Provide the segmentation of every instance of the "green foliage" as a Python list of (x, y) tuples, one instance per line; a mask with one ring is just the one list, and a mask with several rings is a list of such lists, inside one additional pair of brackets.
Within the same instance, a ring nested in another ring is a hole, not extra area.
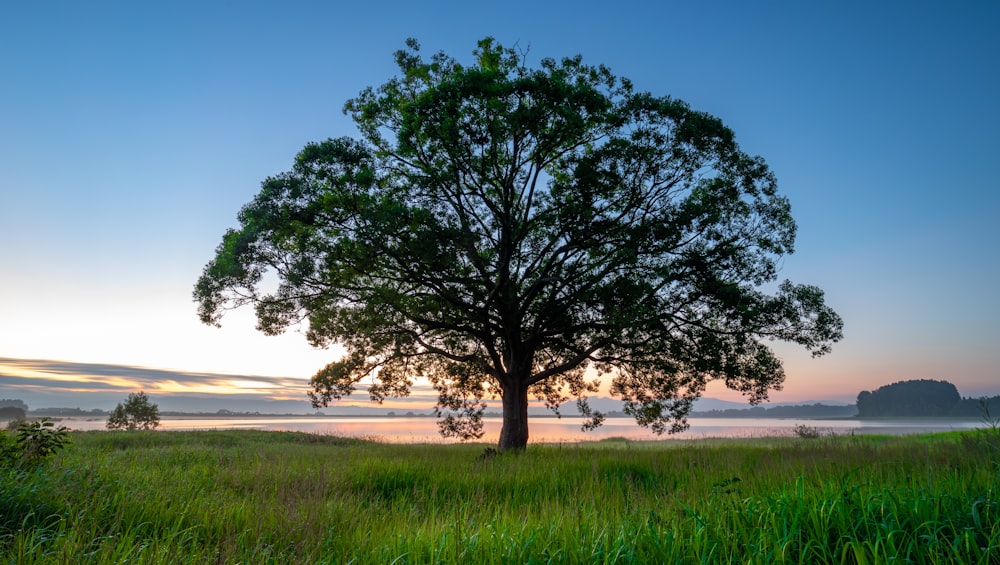
[(911, 437), (825, 437), (809, 443), (791, 439), (607, 443), (538, 446), (522, 454), (498, 453), (482, 459), (483, 445), (391, 445), (304, 434), (243, 431), (128, 434), (83, 433), (43, 471), (0, 471), (0, 561), (26, 564), (60, 562), (115, 563), (439, 563), (992, 563), (1000, 559), (1000, 480), (992, 454), (967, 446), (980, 435), (969, 432)]
[(21, 421), (14, 431), (0, 431), (0, 466), (17, 465), (31, 465), (44, 461), (63, 448), (70, 442), (69, 430), (63, 426), (56, 426), (54, 422), (47, 418), (42, 418), (35, 421)]
[[(258, 195), (239, 214), (240, 228), (228, 231), (194, 289), (202, 321), (215, 325), (228, 309), (252, 304), (261, 330), (270, 335), (307, 320), (307, 338), (314, 345), (342, 344), (348, 355), (315, 373), (311, 395), (317, 407), (352, 393), (363, 380), (373, 401), (407, 394), (415, 376), (428, 378), (439, 393), (443, 434), (478, 438), (485, 398), (501, 398), (506, 409), (499, 447), (523, 448), (528, 438), (526, 405), (531, 394), (553, 408), (574, 396), (595, 427), (604, 415), (588, 408), (586, 397), (598, 389), (587, 370), (613, 375), (613, 390), (640, 424), (659, 432), (682, 430), (692, 402), (716, 379), (758, 402), (784, 380), (782, 364), (765, 342), (775, 339), (797, 343), (820, 356), (842, 337), (842, 322), (817, 287), (781, 282), (772, 296), (758, 288), (777, 279), (778, 260), (793, 249), (795, 230), (788, 203), (763, 159), (741, 151), (733, 133), (719, 119), (672, 98), (640, 92), (602, 66), (586, 66), (578, 56), (529, 67), (519, 53), (486, 38), (478, 44), (471, 67), (441, 53), (424, 59), (415, 40), (395, 56), (401, 73), (377, 88), (367, 88), (344, 106), (362, 135), (309, 144), (297, 155), (292, 170), (265, 180)], [(280, 285), (272, 293), (260, 287), (266, 273), (275, 272)]]
[(0, 429), (0, 467), (7, 466), (20, 459), (18, 447), (15, 442), (15, 438), (14, 434), (7, 430)]
[(109, 416), (106, 426), (108, 430), (152, 430), (159, 426), (159, 415), (158, 406), (150, 402), (148, 396), (143, 391), (136, 393), (130, 393), (125, 402), (118, 404)]

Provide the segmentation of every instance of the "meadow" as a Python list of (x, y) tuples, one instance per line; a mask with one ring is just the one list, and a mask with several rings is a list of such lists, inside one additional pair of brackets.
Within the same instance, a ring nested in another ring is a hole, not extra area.
[(0, 469), (0, 563), (832, 563), (1000, 563), (1000, 432), (994, 429), (909, 436), (853, 436), (640, 442), (613, 439), (590, 443), (530, 445), (526, 452), (489, 455), (484, 444), (393, 444), (295, 432), (233, 431), (147, 432), (73, 432), (72, 443), (39, 466)]

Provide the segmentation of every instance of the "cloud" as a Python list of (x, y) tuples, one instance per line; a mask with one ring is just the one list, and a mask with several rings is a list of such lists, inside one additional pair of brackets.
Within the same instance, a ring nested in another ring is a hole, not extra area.
[[(47, 397), (46, 404), (71, 405), (66, 402), (71, 399), (75, 402), (101, 398), (104, 404), (108, 398), (121, 397), (140, 389), (158, 397), (213, 398), (235, 400), (301, 401), (305, 404), (310, 386), (304, 379), (289, 377), (209, 373), (122, 365), (48, 360), (8, 358), (0, 357), (0, 397)], [(433, 406), (436, 401), (436, 393), (430, 385), (419, 383), (411, 387), (411, 395), (400, 399), (387, 399), (382, 407), (391, 409), (408, 408), (419, 409)], [(355, 394), (330, 406), (376, 406), (368, 399), (363, 382)]]
[(140, 389), (161, 394), (264, 395), (275, 398), (297, 397), (302, 399), (308, 389), (308, 383), (297, 378), (205, 373), (120, 365), (44, 360), (0, 358), (0, 386), (6, 388), (36, 390), (42, 388), (54, 392), (92, 393), (99, 392), (128, 392)]

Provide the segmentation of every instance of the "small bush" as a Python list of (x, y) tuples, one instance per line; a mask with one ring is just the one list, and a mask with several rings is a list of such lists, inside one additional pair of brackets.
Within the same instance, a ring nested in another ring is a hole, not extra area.
[(22, 422), (14, 432), (0, 432), (0, 464), (4, 465), (27, 464), (32, 464), (40, 462), (48, 458), (69, 443), (69, 430), (63, 426), (56, 427), (53, 421), (48, 418), (44, 418), (31, 422)]
[(820, 437), (820, 432), (818, 428), (813, 426), (808, 426), (804, 424), (797, 424), (793, 429), (794, 434), (800, 438), (809, 439), (815, 439)]

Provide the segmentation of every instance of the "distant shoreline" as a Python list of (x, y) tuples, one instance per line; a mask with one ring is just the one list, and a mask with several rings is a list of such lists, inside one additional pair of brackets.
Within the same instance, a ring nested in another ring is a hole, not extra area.
[[(205, 413), (168, 412), (160, 414), (161, 419), (189, 419), (214, 420), (259, 419), (287, 418), (292, 419), (312, 419), (316, 418), (329, 419), (379, 419), (438, 418), (433, 414), (409, 413), (391, 415), (387, 414), (302, 414), (280, 413), (235, 413), (227, 414)], [(895, 416), (873, 417), (851, 416), (783, 416), (751, 415), (721, 415), (700, 413), (689, 415), (687, 419), (768, 420), (861, 421), (947, 421), (981, 421), (981, 417), (969, 416)], [(108, 414), (53, 414), (42, 410), (28, 412), (28, 419), (49, 418), (55, 421), (65, 420), (84, 421), (98, 421), (107, 419)], [(560, 416), (549, 414), (530, 415), (532, 419), (568, 420), (583, 417), (577, 414), (567, 414)], [(617, 413), (606, 415), (610, 418), (632, 418), (626, 414)], [(486, 413), (483, 417), (494, 419), (503, 417), (501, 413)]]

